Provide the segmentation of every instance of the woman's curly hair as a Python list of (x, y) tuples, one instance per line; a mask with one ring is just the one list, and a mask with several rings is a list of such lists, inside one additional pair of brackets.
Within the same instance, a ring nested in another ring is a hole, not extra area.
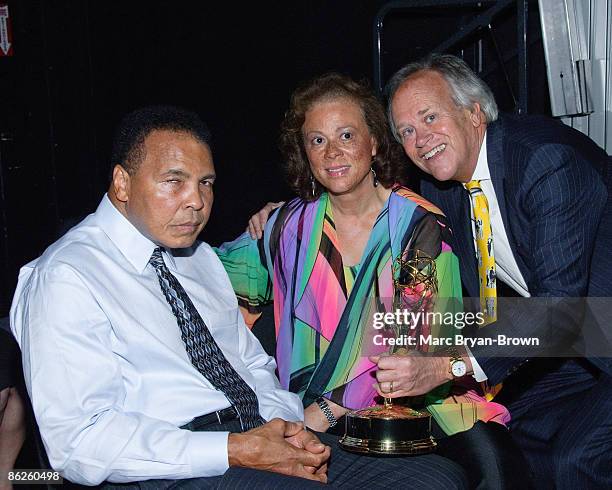
[(297, 195), (303, 199), (309, 201), (317, 199), (325, 189), (314, 179), (314, 195), (313, 197), (312, 175), (303, 140), (302, 128), (305, 121), (306, 112), (318, 102), (345, 98), (353, 101), (359, 105), (370, 133), (375, 138), (377, 145), (377, 153), (372, 164), (378, 180), (386, 189), (394, 184), (403, 182), (406, 163), (401, 149), (390, 133), (383, 105), (370, 89), (366, 82), (357, 82), (347, 76), (335, 72), (331, 72), (315, 78), (297, 88), (292, 94), (289, 108), (281, 125), (280, 149), (285, 161), (284, 168), (288, 184)]

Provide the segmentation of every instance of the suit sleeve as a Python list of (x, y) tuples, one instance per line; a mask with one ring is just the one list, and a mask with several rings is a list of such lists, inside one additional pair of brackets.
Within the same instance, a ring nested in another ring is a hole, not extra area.
[[(532, 296), (547, 297), (585, 296), (587, 292), (590, 262), (595, 242), (597, 229), (602, 216), (607, 197), (606, 189), (599, 176), (589, 163), (580, 158), (572, 149), (563, 146), (554, 153), (545, 147), (538, 150), (532, 159), (539, 163), (530, 164), (526, 178), (533, 183), (525, 191), (526, 196), (525, 209), (531, 223), (529, 234), (532, 245), (530, 249), (533, 255), (534, 281), (529, 285)], [(546, 170), (556, 165), (555, 170)]]

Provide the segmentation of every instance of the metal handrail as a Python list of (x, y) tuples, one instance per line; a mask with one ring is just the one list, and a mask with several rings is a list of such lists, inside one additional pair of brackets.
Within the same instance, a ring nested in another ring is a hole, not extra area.
[[(374, 40), (373, 55), (374, 72), (373, 77), (374, 87), (381, 94), (383, 90), (382, 33), (386, 16), (392, 11), (419, 8), (446, 6), (477, 5), (493, 3), (491, 7), (479, 14), (468, 24), (460, 28), (459, 31), (434, 48), (433, 52), (445, 52), (480, 29), (485, 28), (492, 34), (491, 22), (495, 17), (514, 3), (517, 9), (518, 72), (518, 99), (515, 98), (506, 73), (506, 82), (515, 101), (516, 113), (527, 113), (527, 15), (528, 9), (527, 0), (482, 0), (478, 1), (468, 0), (405, 0), (403, 1), (394, 1), (384, 5), (376, 14), (373, 24), (373, 36)], [(497, 50), (500, 66), (504, 66), (501, 53)]]

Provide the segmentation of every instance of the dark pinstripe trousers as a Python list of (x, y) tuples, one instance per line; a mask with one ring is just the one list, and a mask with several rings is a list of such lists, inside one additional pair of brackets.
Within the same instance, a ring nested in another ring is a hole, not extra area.
[[(150, 490), (167, 489), (250, 489), (248, 490), (330, 488), (363, 489), (388, 489), (407, 488), (430, 489), (461, 489), (468, 488), (466, 477), (460, 466), (446, 458), (436, 455), (429, 455), (401, 458), (380, 458), (357, 455), (343, 451), (338, 445), (338, 437), (329, 434), (317, 433), (322, 442), (332, 447), (332, 453), (328, 468), (328, 484), (324, 485), (305, 479), (252, 469), (232, 467), (223, 475), (217, 477), (199, 478), (180, 480), (151, 480), (127, 484), (107, 484), (101, 487), (105, 490), (128, 489)], [(240, 432), (240, 424), (234, 421), (226, 424), (207, 427), (206, 430), (227, 430), (233, 432)]]
[[(511, 413), (510, 433), (521, 448), (531, 468), (536, 488), (541, 489), (612, 489), (612, 378), (589, 367), (588, 362), (568, 359), (551, 360), (542, 359), (526, 365), (524, 374), (515, 380), (516, 388), (510, 383), (506, 383), (500, 395), (500, 402), (505, 402)], [(556, 370), (551, 369), (550, 362), (557, 362)], [(515, 401), (510, 401), (516, 393)]]

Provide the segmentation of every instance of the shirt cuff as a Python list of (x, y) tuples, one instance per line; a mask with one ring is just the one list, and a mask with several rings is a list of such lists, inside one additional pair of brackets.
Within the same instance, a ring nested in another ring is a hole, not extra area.
[(228, 442), (229, 432), (221, 432), (203, 431), (201, 432), (191, 432), (187, 444), (186, 450), (190, 457), (192, 473), (192, 477), (205, 477), (218, 476), (224, 474), (229, 467), (228, 454)]
[(280, 418), (287, 421), (303, 422), (304, 418), (304, 409), (300, 398), (296, 394), (285, 391), (279, 388), (272, 390), (262, 390), (257, 392), (260, 414), (267, 422), (275, 418)]
[(472, 354), (469, 348), (465, 347), (468, 356), (471, 362), (473, 372), (472, 377), (478, 382), (482, 382), (487, 380), (488, 378)]
[(288, 410), (277, 409), (272, 411), (264, 416), (267, 422), (275, 418), (279, 418), (286, 421), (295, 422), (303, 422), (304, 418), (303, 414), (296, 414)]

